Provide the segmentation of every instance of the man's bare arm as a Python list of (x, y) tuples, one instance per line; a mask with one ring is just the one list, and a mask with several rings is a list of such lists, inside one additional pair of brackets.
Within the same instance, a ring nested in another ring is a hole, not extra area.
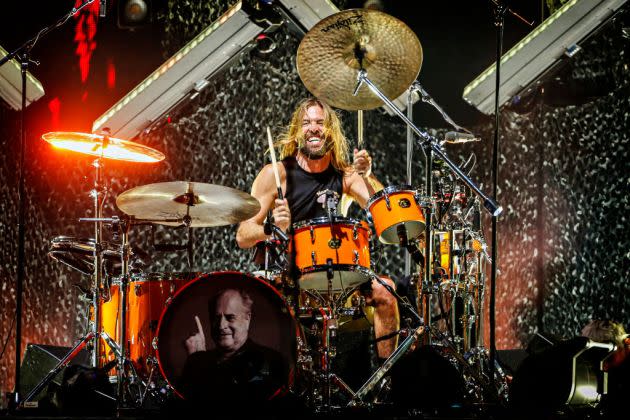
[(257, 176), (252, 186), (251, 195), (259, 201), (261, 207), (258, 213), (251, 218), (240, 223), (235, 237), (240, 248), (251, 248), (259, 241), (266, 240), (269, 236), (264, 234), (264, 228), (263, 224), (268, 211), (271, 207), (276, 194), (275, 184), (273, 182), (273, 175), (271, 165), (266, 165)]

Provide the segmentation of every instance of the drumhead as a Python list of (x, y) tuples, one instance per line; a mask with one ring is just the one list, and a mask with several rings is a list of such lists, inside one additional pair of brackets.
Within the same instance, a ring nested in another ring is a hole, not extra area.
[[(158, 362), (162, 374), (179, 396), (191, 401), (221, 398), (218, 394), (226, 393), (226, 398), (231, 398), (242, 391), (255, 393), (254, 397), (265, 400), (271, 399), (290, 387), (297, 358), (297, 339), (300, 331), (291, 310), (280, 293), (263, 280), (241, 272), (216, 272), (203, 275), (189, 283), (179, 290), (163, 311), (158, 326), (156, 347)], [(215, 343), (216, 337), (211, 320), (215, 313), (213, 304), (220, 296), (237, 294), (244, 295), (251, 297), (251, 315), (247, 332), (247, 341), (225, 362), (216, 363), (222, 348)], [(200, 320), (207, 350), (188, 354), (185, 340), (199, 332), (195, 316)], [(226, 377), (225, 369), (234, 367), (230, 363), (239, 364), (243, 359), (248, 367), (236, 366), (237, 372), (229, 376), (231, 382), (227, 384), (221, 383)], [(246, 378), (242, 376), (251, 374), (251, 366), (263, 363), (266, 367), (265, 373)], [(252, 383), (262, 377), (254, 391), (238, 381)], [(242, 399), (249, 400), (251, 396), (237, 395)], [(266, 385), (258, 387), (262, 382)], [(231, 358), (238, 356), (242, 359)]]

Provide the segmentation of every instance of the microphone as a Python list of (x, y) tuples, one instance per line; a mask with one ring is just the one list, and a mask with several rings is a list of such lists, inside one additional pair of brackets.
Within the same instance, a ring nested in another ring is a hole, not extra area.
[(286, 233), (272, 222), (272, 212), (273, 211), (269, 210), (265, 221), (263, 226), (265, 235), (270, 235), (274, 232), (283, 242), (288, 242), (289, 239)]
[(454, 144), (472, 142), (480, 141), (481, 139), (472, 134), (468, 133), (460, 132), (450, 131), (445, 134), (444, 140), (449, 143)]
[(288, 242), (289, 239), (286, 233), (282, 231), (279, 227), (274, 224), (271, 225), (271, 226), (275, 234), (278, 235), (283, 242)]
[(473, 219), (472, 223), (473, 229), (476, 233), (481, 231), (481, 215), (479, 206), (477, 201), (475, 199), (475, 203), (473, 207)]
[(264, 224), (264, 234), (267, 235), (271, 235), (272, 233), (272, 226), (273, 226), (271, 221), (272, 217), (272, 214), (271, 210), (268, 210), (267, 216), (265, 221)]

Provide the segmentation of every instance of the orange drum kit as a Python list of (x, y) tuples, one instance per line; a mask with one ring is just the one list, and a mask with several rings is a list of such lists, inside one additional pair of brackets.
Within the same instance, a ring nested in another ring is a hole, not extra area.
[[(135, 187), (119, 194), (115, 202), (123, 217), (103, 217), (103, 162), (109, 159), (140, 163), (158, 162), (166, 158), (160, 151), (129, 141), (113, 138), (105, 134), (49, 133), (42, 137), (53, 146), (95, 156), (94, 217), (80, 220), (94, 223), (94, 238), (84, 239), (60, 236), (51, 240), (49, 256), (93, 278), (92, 286), (86, 294), (91, 300), (90, 328), (84, 337), (49, 375), (52, 379), (83, 347), (91, 350), (93, 366), (113, 371), (121, 405), (141, 406), (147, 398), (181, 394), (179, 377), (186, 354), (182, 343), (187, 339), (193, 318), (207, 307), (207, 296), (222, 288), (238, 285), (254, 294), (269, 327), (253, 333), (272, 344), (288, 359), (292, 372), (284, 387), (302, 394), (315, 409), (329, 409), (334, 392), (343, 391), (349, 406), (370, 404), (388, 371), (413, 346), (435, 343), (456, 363), (477, 392), (489, 382), (478, 367), (484, 363), (483, 332), (485, 265), (489, 259), (480, 222), (480, 203), (493, 214), (502, 211), (494, 201), (483, 194), (445, 154), (438, 142), (414, 126), (396, 107), (395, 111), (419, 137), (430, 163), (434, 154), (460, 179), (435, 180), (429, 170), (425, 187), (389, 186), (370, 197), (365, 211), (372, 223), (335, 214), (295, 224), (287, 243), (279, 236), (263, 244), (265, 273), (261, 276), (239, 272), (193, 273), (142, 273), (142, 267), (151, 258), (129, 244), (129, 230), (138, 225), (184, 226), (188, 229), (236, 224), (254, 216), (261, 209), (257, 200), (247, 193), (223, 186), (185, 181), (164, 182)], [(298, 49), (297, 67), (304, 84), (314, 95), (341, 109), (362, 111), (388, 104), (412, 86), (422, 63), (422, 49), (416, 36), (406, 25), (387, 14), (373, 10), (351, 9), (325, 18), (306, 34)], [(334, 338), (341, 314), (361, 311), (360, 303), (348, 302), (355, 289), (373, 279), (379, 281), (370, 252), (372, 243), (377, 240), (384, 245), (405, 247), (412, 255), (417, 268), (411, 277), (411, 303), (382, 282), (397, 298), (408, 322), (398, 334), (406, 339), (356, 393), (329, 369), (335, 355)], [(120, 232), (120, 244), (104, 242), (101, 233), (105, 224)], [(305, 319), (310, 330), (317, 330), (318, 339), (315, 344), (304, 341)], [(42, 389), (48, 377), (26, 397), (26, 402)], [(438, 305), (440, 318), (432, 319)], [(189, 246), (189, 267), (194, 267)]]

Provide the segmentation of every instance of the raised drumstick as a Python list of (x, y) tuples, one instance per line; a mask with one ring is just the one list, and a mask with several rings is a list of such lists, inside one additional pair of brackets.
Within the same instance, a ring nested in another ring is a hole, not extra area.
[(276, 182), (278, 194), (278, 198), (281, 200), (283, 199), (283, 195), (280, 180), (279, 174), (277, 166), (276, 156), (271, 133), (270, 129), (267, 125), (267, 131), (269, 147), (270, 152), (272, 161), (272, 165)]

